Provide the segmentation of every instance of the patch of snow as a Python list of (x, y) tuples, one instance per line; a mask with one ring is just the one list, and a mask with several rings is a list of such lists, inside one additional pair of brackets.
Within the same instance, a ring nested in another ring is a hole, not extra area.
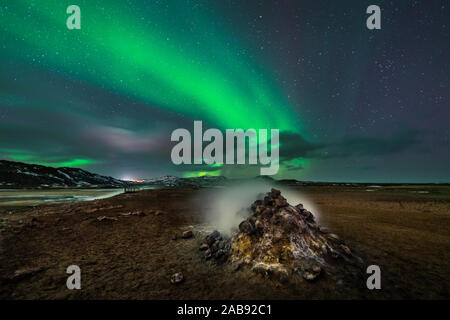
[(65, 180), (59, 177), (57, 177), (51, 174), (47, 175), (52, 178), (58, 179), (58, 180), (63, 181)]
[[(30, 172), (24, 171), (26, 172), (19, 172), (27, 175), (36, 176), (42, 176), (39, 174)], [(18, 171), (20, 171), (19, 169)]]
[(65, 173), (60, 170), (58, 170), (56, 171), (67, 178), (67, 179), (72, 180), (73, 180), (73, 178), (69, 176), (69, 175)]

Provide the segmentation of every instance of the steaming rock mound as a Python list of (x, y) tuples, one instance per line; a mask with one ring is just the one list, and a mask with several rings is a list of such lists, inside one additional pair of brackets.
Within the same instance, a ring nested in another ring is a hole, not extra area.
[(252, 215), (240, 223), (239, 228), (240, 232), (231, 239), (231, 262), (248, 265), (254, 271), (282, 281), (297, 277), (302, 277), (307, 280), (314, 280), (324, 274), (352, 275), (354, 277), (360, 277), (362, 270), (362, 260), (354, 255), (347, 245), (336, 235), (321, 227), (317, 224), (312, 213), (305, 209), (302, 204), (295, 206), (290, 205), (277, 189), (272, 189), (263, 199), (255, 201), (250, 208)]

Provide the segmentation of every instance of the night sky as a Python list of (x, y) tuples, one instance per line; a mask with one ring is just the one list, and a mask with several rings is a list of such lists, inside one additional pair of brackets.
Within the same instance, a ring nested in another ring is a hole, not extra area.
[[(201, 120), (208, 128), (275, 128), (280, 130), (280, 171), (274, 178), (294, 178), (300, 180), (374, 182), (450, 182), (450, 87), (450, 8), (448, 1), (429, 0), (425, 1), (230, 1), (222, 0), (178, 1), (6, 0), (0, 2), (0, 159), (55, 166), (70, 166), (120, 178), (150, 178), (169, 174), (178, 176), (223, 175), (230, 177), (246, 177), (259, 175), (259, 166), (176, 166), (171, 163), (170, 152), (174, 144), (169, 138), (175, 128), (193, 129), (193, 120)], [(81, 30), (67, 30), (66, 7), (76, 3), (81, 9)], [(366, 9), (371, 3), (381, 6), (381, 30), (368, 30)]]

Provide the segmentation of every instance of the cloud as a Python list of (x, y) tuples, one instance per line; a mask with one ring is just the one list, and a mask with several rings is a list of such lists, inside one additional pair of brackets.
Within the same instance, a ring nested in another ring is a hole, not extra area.
[(300, 170), (302, 166), (294, 165), (290, 162), (295, 159), (326, 159), (352, 157), (381, 156), (399, 153), (416, 145), (420, 144), (421, 131), (414, 129), (406, 129), (387, 137), (359, 136), (345, 138), (331, 142), (310, 142), (301, 135), (296, 133), (286, 132), (280, 133), (280, 160), (287, 170)]
[(286, 132), (280, 132), (280, 161), (287, 161), (298, 158), (308, 158), (312, 156), (314, 152), (319, 150), (326, 146), (322, 143), (313, 143), (305, 139), (302, 135), (296, 133)]
[(284, 170), (287, 171), (292, 171), (303, 170), (304, 168), (305, 167), (301, 164), (296, 164), (286, 163), (288, 164), (284, 164)]
[(388, 137), (377, 137), (363, 136), (346, 138), (341, 141), (327, 145), (312, 157), (323, 158), (327, 158), (369, 156), (381, 156), (398, 153), (420, 143), (420, 131), (416, 129), (407, 129), (396, 133)]
[(107, 146), (118, 152), (127, 152), (146, 153), (154, 151), (158, 151), (163, 148), (165, 140), (168, 140), (154, 133), (138, 134), (130, 130), (114, 127), (98, 126), (84, 133), (96, 141), (101, 145)]

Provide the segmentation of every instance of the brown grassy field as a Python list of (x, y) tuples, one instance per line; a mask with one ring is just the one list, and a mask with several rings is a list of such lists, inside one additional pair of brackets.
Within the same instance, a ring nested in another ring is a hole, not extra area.
[[(244, 269), (236, 271), (229, 265), (217, 265), (204, 261), (198, 249), (204, 236), (213, 226), (205, 226), (204, 213), (211, 209), (199, 201), (209, 189), (172, 189), (148, 190), (133, 194), (123, 194), (111, 198), (86, 202), (41, 206), (34, 208), (14, 208), (15, 214), (2, 214), (0, 224), (0, 298), (5, 299), (394, 299), (450, 299), (450, 188), (446, 186), (399, 186), (372, 188), (349, 186), (309, 186), (296, 188), (313, 202), (319, 214), (320, 222), (343, 239), (370, 264), (378, 264), (382, 272), (382, 289), (375, 291), (366, 290), (365, 283), (339, 283), (325, 276), (312, 283), (305, 281), (283, 284), (262, 277)], [(65, 283), (67, 278), (66, 269), (71, 264), (80, 265), (82, 276), (82, 290), (67, 290)], [(178, 285), (170, 284), (170, 277), (175, 271), (185, 274), (185, 281)], [(190, 239), (174, 239), (175, 234), (179, 235), (186, 230), (194, 230), (194, 237)], [(16, 270), (33, 267), (35, 270), (20, 277), (13, 277)], [(147, 212), (146, 216), (123, 216), (119, 214), (137, 210)], [(117, 221), (96, 221), (99, 216), (116, 217)], [(150, 210), (162, 210), (159, 215)], [(9, 208), (0, 208), (5, 212)]]

